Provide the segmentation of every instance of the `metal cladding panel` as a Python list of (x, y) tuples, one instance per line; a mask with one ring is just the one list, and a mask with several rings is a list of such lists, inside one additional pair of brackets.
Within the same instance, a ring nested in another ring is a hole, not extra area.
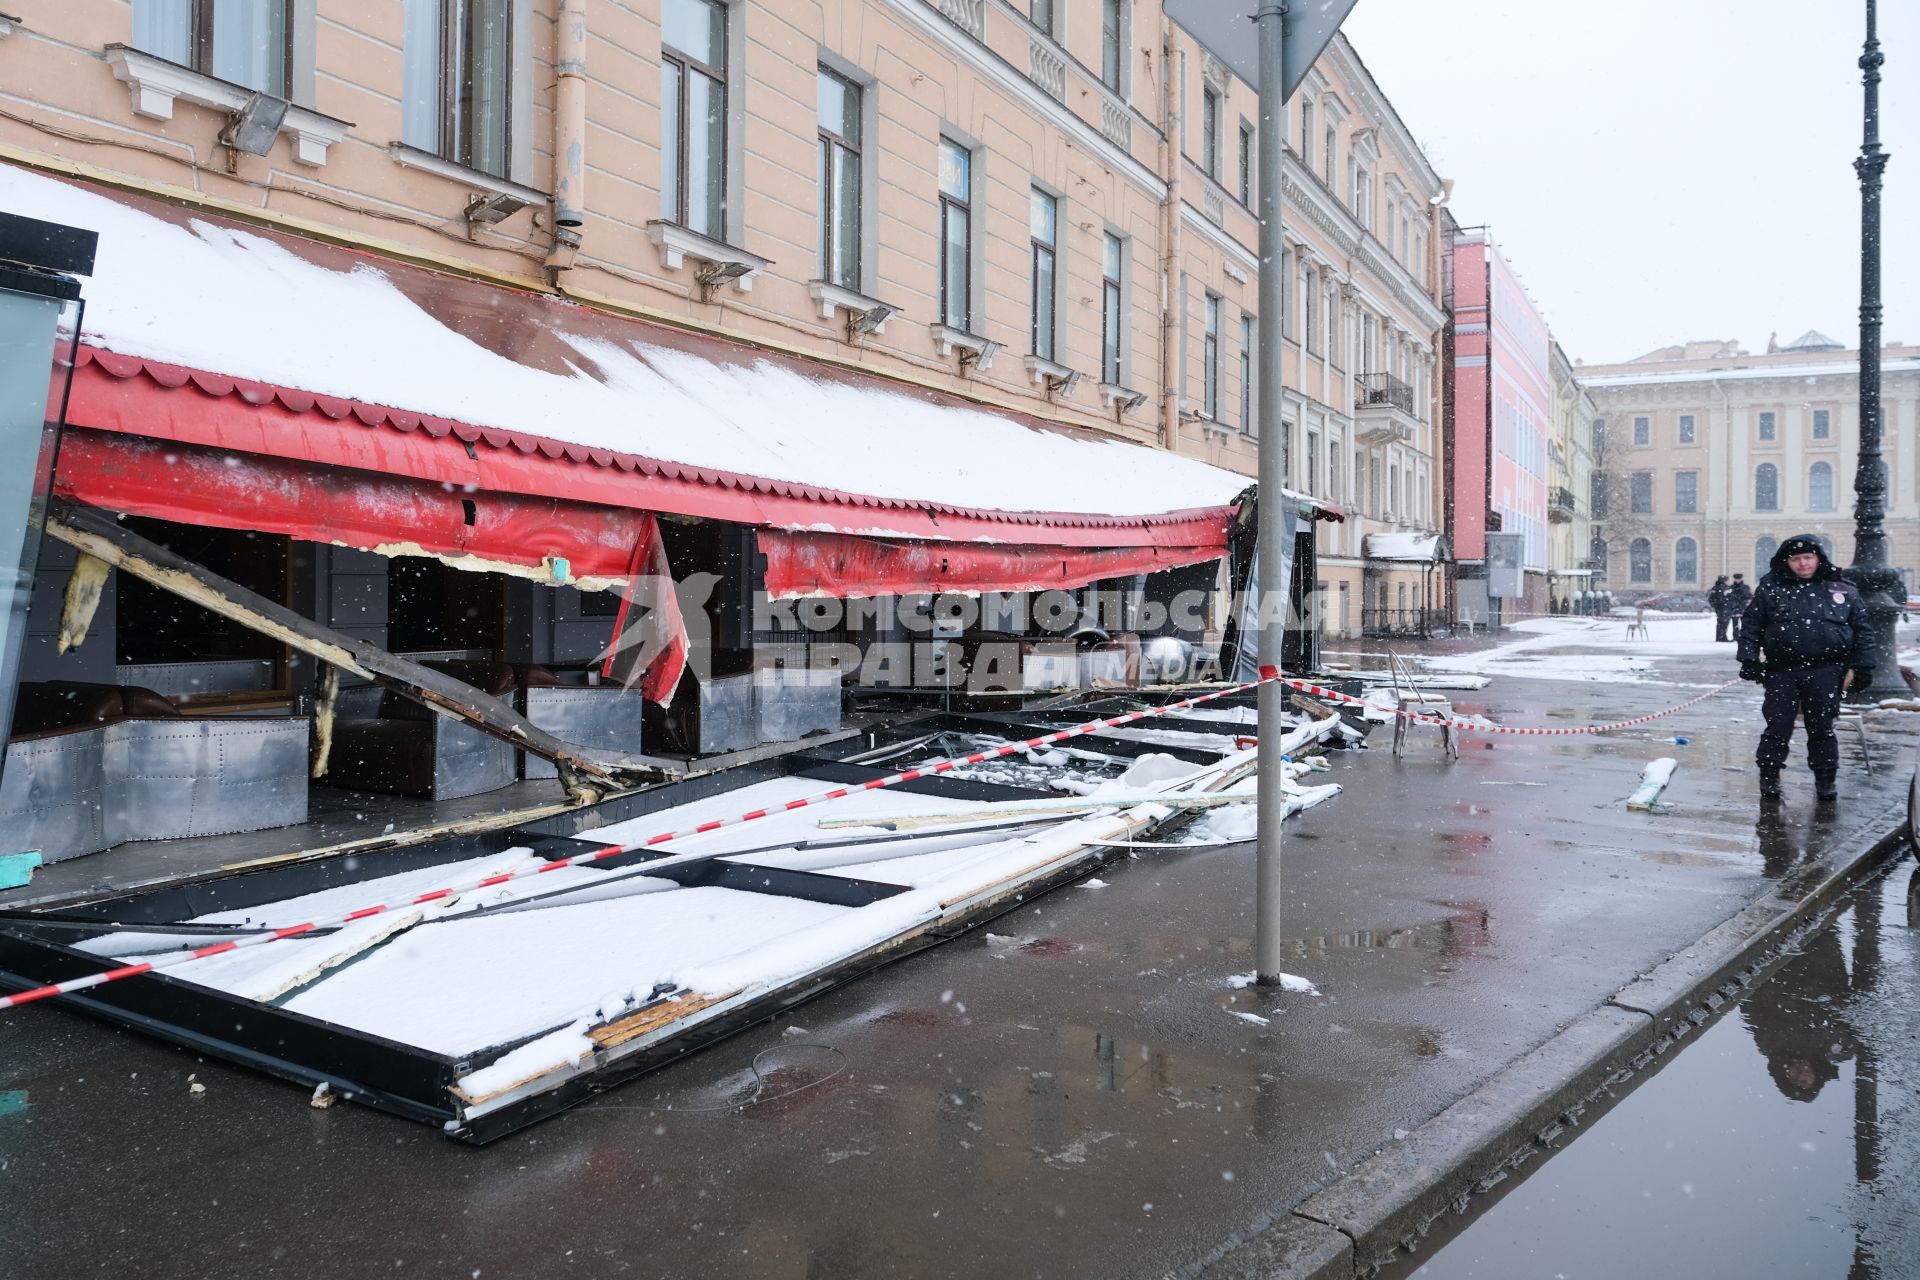
[(517, 753), (511, 745), (489, 735), (476, 727), (437, 715), (432, 726), (434, 757), (434, 799), (457, 799), (496, 790), (515, 782), (517, 771)]
[(0, 775), (0, 828), (6, 831), (9, 850), (37, 850), (50, 862), (100, 850), (112, 843), (105, 833), (110, 791), (106, 769), (106, 725), (88, 730), (64, 732), (8, 744), (5, 772)]
[(760, 739), (769, 742), (792, 741), (811, 733), (838, 729), (842, 720), (841, 672), (836, 669), (820, 669), (777, 667), (763, 669), (754, 673)]
[(208, 836), (298, 824), (307, 820), (309, 722), (304, 718), (250, 718), (135, 720), (120, 725), (126, 759), (119, 820), (115, 840)]
[[(519, 693), (523, 712), (531, 723), (565, 741), (582, 746), (608, 748), (637, 754), (642, 751), (643, 698), (617, 686), (589, 687), (527, 688)], [(558, 777), (555, 765), (543, 758), (522, 753), (522, 776), (529, 779)]]
[(757, 745), (761, 741), (753, 673), (713, 678), (698, 684), (698, 732), (697, 751), (704, 754), (741, 749)]

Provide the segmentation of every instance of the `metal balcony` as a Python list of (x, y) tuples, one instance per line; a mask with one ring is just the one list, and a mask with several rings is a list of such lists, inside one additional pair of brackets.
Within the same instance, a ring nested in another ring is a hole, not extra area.
[(1359, 374), (1355, 381), (1356, 440), (1365, 444), (1381, 444), (1412, 440), (1418, 423), (1412, 387), (1388, 373)]
[(1578, 513), (1574, 494), (1571, 489), (1563, 486), (1556, 486), (1548, 489), (1548, 518), (1550, 523), (1570, 523)]

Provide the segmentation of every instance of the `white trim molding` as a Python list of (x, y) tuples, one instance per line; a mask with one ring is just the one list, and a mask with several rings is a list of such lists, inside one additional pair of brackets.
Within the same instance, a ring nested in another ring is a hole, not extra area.
[(952, 358), (956, 352), (971, 353), (972, 359), (964, 362), (981, 371), (988, 369), (1001, 348), (1000, 344), (978, 335), (935, 322), (928, 327), (941, 358)]
[(665, 220), (656, 219), (646, 222), (647, 235), (659, 251), (664, 269), (673, 273), (681, 270), (687, 259), (719, 268), (745, 268), (738, 274), (728, 276), (737, 291), (744, 293), (751, 292), (754, 277), (772, 264), (770, 260), (716, 240)]
[[(176, 100), (183, 100), (230, 114), (243, 108), (255, 92), (240, 85), (210, 76), (120, 43), (107, 45), (103, 55), (115, 78), (129, 85), (134, 113), (147, 118), (170, 121)], [(343, 139), (353, 124), (290, 103), (279, 132), (290, 136), (294, 161), (314, 168), (325, 164), (328, 148)]]
[(483, 195), (515, 198), (530, 206), (547, 204), (551, 198), (547, 193), (446, 159), (433, 152), (395, 141), (388, 146), (389, 157), (397, 164), (447, 178)]

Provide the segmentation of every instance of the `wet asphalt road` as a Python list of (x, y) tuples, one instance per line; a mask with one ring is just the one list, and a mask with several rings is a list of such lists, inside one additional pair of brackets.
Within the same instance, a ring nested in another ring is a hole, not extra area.
[[(1815, 817), (1806, 776), (1792, 776), (1783, 822), (1756, 826), (1750, 763), (1758, 697), (1742, 687), (1636, 735), (1594, 740), (1476, 738), (1450, 763), (1427, 730), (1396, 760), (1385, 747), (1333, 757), (1347, 794), (1288, 823), (1287, 914), (1294, 970), (1319, 985), (1319, 997), (1234, 989), (1229, 977), (1252, 969), (1251, 847), (1146, 853), (1099, 873), (1105, 887), (1070, 887), (551, 1121), (478, 1151), (352, 1105), (312, 1111), (303, 1091), (43, 1007), (0, 1026), (0, 1276), (430, 1275), (865, 1276), (1160, 1275), (1191, 1267), (1266, 1211), (1287, 1207), (1446, 1105), (1823, 852), (1882, 833), (1913, 757), (1918, 717), (1878, 717), (1871, 779), (1849, 742), (1839, 810)], [(1699, 689), (1505, 679), (1457, 704), (1514, 724), (1629, 718), (1691, 697)], [(1664, 814), (1628, 814), (1622, 805), (1646, 760), (1672, 751), (1683, 759)], [(1716, 684), (1725, 672), (1693, 659), (1662, 664), (1671, 679)]]
[(1897, 1280), (1920, 1273), (1920, 868), (1905, 859), (1888, 874), (1852, 892), (1776, 973), (1729, 1009), (1661, 1069), (1480, 1214), (1448, 1243), (1398, 1273), (1432, 1280), (1517, 1277), (1738, 1276), (1759, 1280)]

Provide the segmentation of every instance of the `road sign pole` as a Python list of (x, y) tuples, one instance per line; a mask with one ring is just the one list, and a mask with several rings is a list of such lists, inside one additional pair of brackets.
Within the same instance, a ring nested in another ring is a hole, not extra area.
[[(1285, 290), (1282, 232), (1282, 174), (1286, 129), (1284, 70), (1286, 5), (1278, 0), (1264, 0), (1256, 14), (1259, 50), (1257, 146), (1259, 187), (1258, 456), (1259, 494), (1257, 546), (1263, 595), (1274, 590), (1292, 550), (1284, 545), (1287, 528), (1283, 510), (1284, 470), (1282, 344)], [(1262, 744), (1257, 775), (1256, 968), (1258, 982), (1276, 985), (1282, 978), (1282, 823), (1286, 812), (1285, 767), (1278, 746), (1284, 735), (1285, 686), (1270, 680), (1258, 688), (1257, 733)], [(1258, 600), (1258, 659), (1263, 672), (1281, 666), (1286, 611), (1284, 601)]]

